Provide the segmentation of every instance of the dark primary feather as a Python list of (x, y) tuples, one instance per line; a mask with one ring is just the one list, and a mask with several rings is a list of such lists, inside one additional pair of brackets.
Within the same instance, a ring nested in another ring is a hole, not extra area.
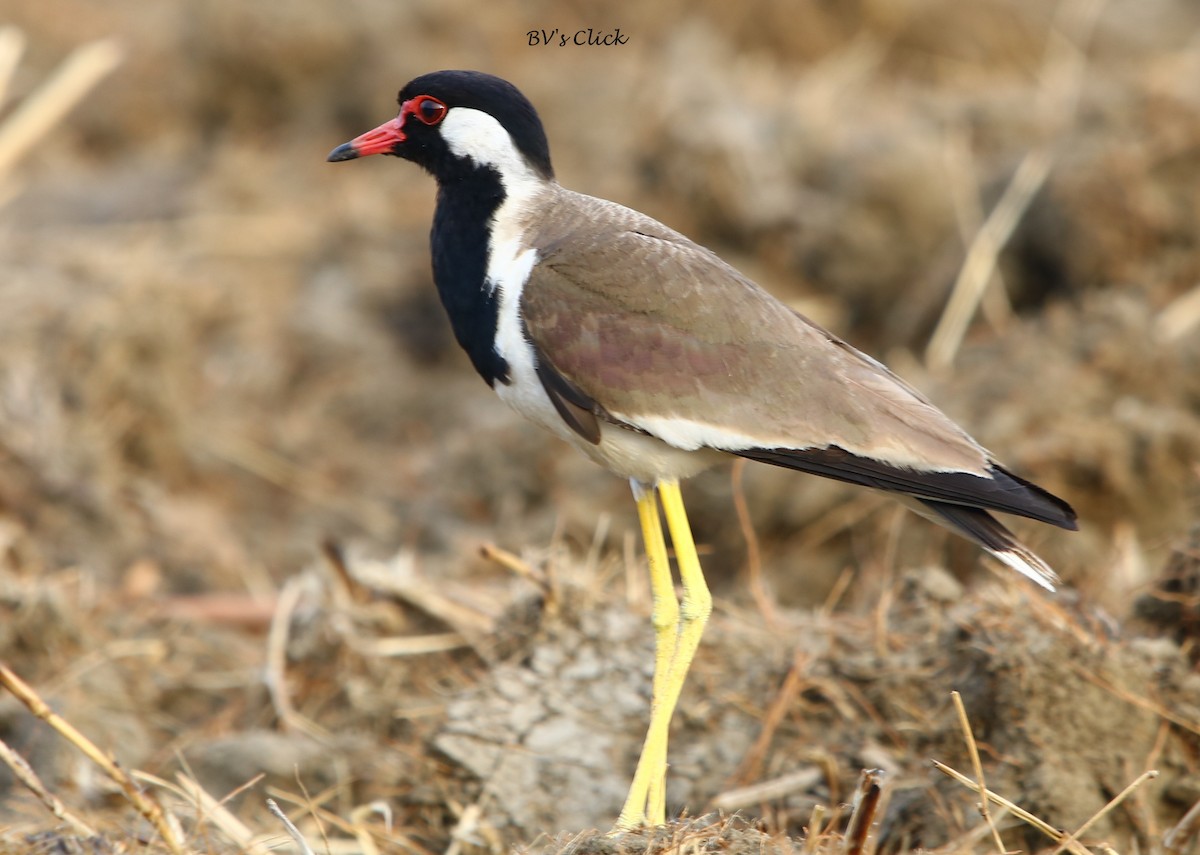
[(924, 500), (920, 500), (914, 508), (919, 512), (981, 546), (1001, 561), (1049, 590), (1053, 590), (1060, 580), (1052, 568), (1031, 550), (1019, 542), (1007, 528), (985, 511), (977, 508)]
[(961, 472), (922, 470), (899, 467), (852, 454), (836, 446), (823, 448), (803, 449), (753, 449), (732, 451), (736, 455), (858, 485), (914, 496), (937, 510), (941, 505), (986, 508), (1029, 518), (1072, 530), (1077, 530), (1076, 513), (1067, 503), (1041, 488), (1016, 476), (994, 463), (990, 465), (987, 477)]
[(539, 381), (558, 414), (572, 430), (594, 445), (601, 441), (600, 425), (596, 413), (597, 408), (594, 402), (576, 386), (557, 372), (541, 352), (535, 346), (536, 371)]
[(934, 513), (942, 523), (993, 552), (1010, 550), (1016, 542), (1011, 532), (998, 521), (985, 511), (976, 508), (921, 499), (922, 504)]

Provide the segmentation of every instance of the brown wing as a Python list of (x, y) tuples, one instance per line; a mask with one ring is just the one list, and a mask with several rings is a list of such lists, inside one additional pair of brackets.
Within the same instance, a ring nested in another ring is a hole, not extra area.
[[(890, 371), (778, 301), (711, 253), (649, 218), (612, 203), (562, 191), (543, 207), (534, 229), (539, 260), (522, 296), (522, 317), (539, 358), (539, 377), (563, 418), (591, 442), (597, 441), (595, 415), (653, 435), (678, 448), (708, 447), (857, 484), (918, 497), (941, 518), (949, 505), (991, 508), (1073, 528), (1076, 515), (1065, 502), (1002, 469), (960, 427)], [(948, 523), (972, 536), (959, 519)]]
[(851, 453), (896, 465), (986, 474), (987, 454), (942, 413), (876, 363), (788, 308), (709, 252), (655, 222), (618, 206), (563, 191), (539, 216), (538, 263), (522, 298), (523, 318), (532, 341), (558, 373), (614, 417), (681, 447), (705, 445), (731, 451), (751, 448), (800, 449), (838, 446)]

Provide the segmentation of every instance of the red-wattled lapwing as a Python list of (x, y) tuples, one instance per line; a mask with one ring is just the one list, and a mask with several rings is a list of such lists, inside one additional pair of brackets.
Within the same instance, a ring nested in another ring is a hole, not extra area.
[[(400, 90), (398, 117), (330, 152), (330, 162), (383, 153), (413, 161), (433, 175), (439, 185), (431, 237), (433, 277), (457, 339), (484, 380), (512, 407), (617, 474), (631, 480), (645, 542), (652, 589), (656, 652), (650, 727), (617, 828), (664, 824), (668, 725), (712, 605), (680, 496), (679, 480), (734, 455), (891, 492), (1049, 590), (1057, 579), (1053, 571), (987, 512), (994, 509), (1075, 530), (1076, 514), (1066, 502), (1006, 470), (949, 418), (883, 366), (778, 301), (711, 252), (638, 211), (565, 189), (555, 182), (547, 140), (535, 108), (512, 84), (493, 76), (472, 71), (441, 71), (418, 77)], [(660, 522), (656, 490), (675, 550), (683, 593), (677, 603)]]

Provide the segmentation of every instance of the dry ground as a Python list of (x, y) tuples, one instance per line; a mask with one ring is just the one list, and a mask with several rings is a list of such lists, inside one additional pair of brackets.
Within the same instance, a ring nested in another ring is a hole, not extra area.
[[(186, 850), (225, 852), (287, 841), (263, 800), (273, 796), (319, 852), (856, 851), (842, 834), (862, 769), (886, 773), (866, 845), (883, 849), (1188, 851), (1195, 844), (1181, 818), (1200, 798), (1200, 489), (1200, 10), (1189, 0), (904, 0), (888, 3), (607, 4), (416, 2), (0, 2), (0, 94), (0, 439), (0, 660), (164, 805)], [(684, 487), (719, 603), (675, 724), (669, 802), (689, 819), (654, 836), (597, 837), (615, 815), (638, 748), (648, 702), (651, 631), (628, 488), (522, 423), (489, 394), (454, 346), (430, 286), (426, 242), (434, 187), (413, 168), (385, 159), (326, 165), (326, 151), (391, 115), (395, 90), (413, 75), (439, 67), (480, 67), (516, 81), (541, 109), (562, 183), (643, 209), (710, 245), (789, 302), (886, 361), (950, 412), (1012, 467), (1073, 502), (1084, 526), (1078, 535), (1021, 527), (1068, 581), (1053, 597), (996, 573), (971, 549), (875, 497), (766, 467), (713, 470)], [(6, 692), (0, 695), (0, 741), (29, 763), (67, 812), (61, 820), (0, 765), (0, 852), (166, 851), (164, 840), (103, 771)], [(115, 38), (122, 62), (14, 160), (11, 130), (74, 49)], [(976, 779), (953, 692), (962, 699), (988, 787), (1058, 829), (1086, 831), (1060, 844), (1006, 807), (992, 807), (998, 844), (970, 789), (929, 765), (936, 759)], [(529, 47), (528, 30), (593, 28), (628, 35), (622, 47)], [(990, 283), (977, 310), (956, 308), (972, 282)], [(27, 42), (10, 79), (4, 59), (18, 30)], [(224, 806), (201, 802), (192, 781)]]

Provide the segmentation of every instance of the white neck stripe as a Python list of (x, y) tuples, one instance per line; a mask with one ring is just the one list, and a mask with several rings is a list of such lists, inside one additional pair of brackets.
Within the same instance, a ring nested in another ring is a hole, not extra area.
[(498, 173), (508, 196), (525, 196), (531, 193), (543, 182), (514, 144), (510, 135), (494, 117), (481, 111), (463, 107), (455, 107), (449, 111), (440, 126), (442, 136), (454, 156), (468, 158), (478, 165), (492, 168)]

